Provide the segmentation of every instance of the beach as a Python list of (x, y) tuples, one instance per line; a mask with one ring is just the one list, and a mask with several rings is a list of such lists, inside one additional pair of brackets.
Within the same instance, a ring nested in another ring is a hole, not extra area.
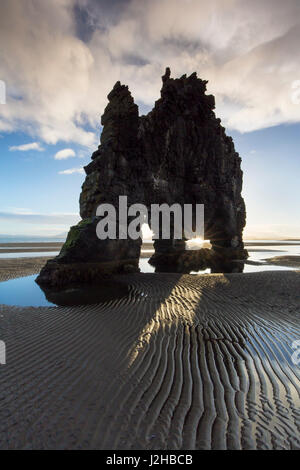
[[(207, 274), (193, 275), (140, 273), (125, 276), (130, 288), (130, 295), (101, 304), (73, 307), (30, 307), (0, 306), (0, 338), (6, 344), (6, 364), (0, 366), (0, 449), (265, 449), (300, 449), (300, 366), (293, 362), (293, 342), (300, 339), (300, 270), (282, 270), (237, 274)], [(48, 258), (0, 259), (0, 281), (37, 273)]]

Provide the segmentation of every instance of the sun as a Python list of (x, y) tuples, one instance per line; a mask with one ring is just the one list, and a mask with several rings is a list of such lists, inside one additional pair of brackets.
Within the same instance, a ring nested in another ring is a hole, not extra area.
[(196, 237), (192, 239), (187, 241), (186, 244), (186, 248), (189, 250), (195, 250), (200, 249), (204, 247), (208, 247), (210, 245), (210, 241), (208, 240), (204, 240), (204, 239), (200, 237)]

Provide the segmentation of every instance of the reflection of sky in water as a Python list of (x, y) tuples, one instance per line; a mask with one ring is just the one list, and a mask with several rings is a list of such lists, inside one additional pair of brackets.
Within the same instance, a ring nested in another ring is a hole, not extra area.
[(23, 250), (23, 252), (26, 248), (26, 250), (30, 249), (34, 250), (41, 249), (46, 249), (49, 251), (51, 250), (56, 251), (58, 250), (57, 246), (32, 246), (34, 247), (27, 246), (29, 247), (21, 246), (22, 247), (17, 246), (9, 245), (11, 246), (1, 247), (0, 248), (0, 253), (1, 251), (14, 250), (19, 250), (19, 251)]
[[(143, 258), (145, 259), (140, 259), (139, 263), (139, 267), (142, 273), (154, 273), (155, 271), (155, 267), (152, 266), (148, 263), (149, 259), (150, 258)], [(210, 269), (205, 269), (207, 270), (200, 271), (198, 272), (199, 274), (210, 273)], [(191, 274), (196, 274), (196, 273), (192, 271)]]
[[(19, 306), (52, 306), (54, 305), (47, 301), (43, 292), (38, 285), (34, 281), (37, 275), (33, 275), (4, 282), (0, 282), (0, 304), (14, 305)], [(259, 246), (255, 245), (250, 247), (249, 260), (256, 261), (262, 261), (266, 258), (277, 256), (300, 255), (300, 245), (288, 245)], [(0, 253), (0, 258), (19, 258), (48, 256), (53, 257), (57, 255), (58, 251), (50, 251), (48, 252), (40, 252)], [(282, 266), (268, 265), (258, 266), (245, 264), (243, 273), (269, 271), (290, 270), (294, 269)], [(142, 273), (153, 273), (156, 269), (148, 263), (149, 258), (140, 259), (139, 265)], [(210, 269), (197, 272), (200, 274), (210, 273)], [(142, 251), (150, 254), (154, 251), (147, 249)], [(192, 274), (198, 274), (193, 271)]]
[[(251, 246), (247, 247), (249, 254), (248, 261), (259, 261), (267, 263), (266, 259), (281, 256), (295, 256), (300, 255), (300, 245), (292, 245), (287, 244), (287, 245), (258, 246)], [(284, 266), (270, 265), (258, 266), (246, 264), (244, 266), (244, 273), (251, 272), (269, 271), (286, 270), (292, 270), (296, 268), (293, 268)]]
[(53, 304), (49, 303), (46, 299), (45, 295), (38, 285), (34, 282), (37, 276), (36, 274), (34, 275), (28, 276), (15, 279), (4, 282), (0, 282), (0, 304), (12, 305), (19, 306), (53, 306)]
[(148, 263), (149, 258), (144, 258), (139, 260), (139, 267), (142, 272), (147, 273), (153, 273), (155, 272), (155, 268)]
[[(298, 242), (284, 242), (284, 245), (277, 245), (278, 241), (274, 241), (274, 245), (265, 246), (261, 245), (246, 246), (249, 252), (249, 261), (264, 261), (265, 259), (277, 256), (300, 255), (300, 243), (294, 244)], [(60, 250), (54, 249), (57, 248), (50, 245), (46, 247), (31, 247), (34, 248), (49, 248), (49, 251), (40, 252), (36, 251), (30, 252), (21, 252), (26, 247), (17, 247), (13, 246), (7, 247), (0, 247), (0, 254), (0, 258), (16, 258), (56, 256)], [(149, 265), (146, 258), (140, 260), (140, 267), (143, 272), (154, 272), (154, 268)], [(245, 272), (261, 271), (262, 267), (260, 266), (255, 266), (245, 265)], [(146, 248), (141, 251), (150, 257), (153, 252), (153, 249)], [(17, 253), (1, 253), (2, 252), (8, 249), (16, 249), (21, 251)], [(281, 269), (289, 269), (285, 267), (271, 266), (272, 270)], [(263, 241), (257, 240), (256, 243), (272, 243), (272, 241)], [(264, 270), (269, 270), (269, 266), (263, 266)], [(202, 272), (209, 272), (209, 270), (201, 271)]]
[[(291, 255), (295, 256), (300, 255), (300, 244), (296, 245), (292, 245), (287, 243), (286, 245), (273, 245), (269, 246), (255, 245), (247, 247), (245, 248), (249, 250), (249, 261), (255, 261), (266, 262), (265, 259), (270, 258), (277, 256), (287, 256)], [(284, 266), (270, 265), (256, 265), (244, 264), (244, 273), (267, 271), (292, 270), (296, 268), (293, 268)], [(154, 272), (155, 268), (148, 264), (148, 258), (144, 258), (146, 259), (141, 259), (139, 265), (142, 272), (149, 273)], [(210, 273), (210, 269), (206, 269), (198, 272), (199, 274)], [(152, 253), (155, 251), (147, 249), (148, 250), (141, 250), (145, 253)], [(196, 274), (196, 272), (192, 271), (191, 274)], [(294, 241), (289, 243), (295, 243)]]
[(56, 256), (60, 253), (57, 251), (52, 251), (46, 252), (32, 252), (12, 253), (0, 253), (0, 259), (15, 258), (23, 258), (42, 257), (47, 257)]
[[(282, 329), (281, 321), (279, 319), (279, 323), (274, 319), (271, 325), (267, 320), (264, 326), (256, 324), (255, 330), (252, 326), (245, 324), (245, 332), (247, 332), (247, 339), (245, 345), (245, 349), (249, 352), (251, 357), (259, 356), (259, 361), (268, 359), (277, 368), (279, 363), (282, 365), (289, 365), (294, 374), (298, 377), (300, 372), (300, 367), (294, 365), (291, 358), (294, 351), (292, 347), (292, 344), (294, 340), (298, 339), (298, 336), (290, 331), (281, 331)], [(261, 323), (261, 317), (256, 319)]]
[(300, 255), (300, 245), (273, 245), (271, 246), (252, 246), (246, 247), (249, 253), (249, 259), (257, 261), (259, 260), (263, 260), (266, 258), (271, 258), (277, 256)]
[[(266, 265), (262, 266), (252, 265), (245, 264), (243, 273), (257, 272), (266, 271), (289, 270), (293, 270), (294, 268), (272, 265)], [(155, 268), (148, 263), (149, 258), (144, 258), (146, 259), (140, 259), (139, 265), (141, 272), (148, 273), (153, 273), (155, 272)], [(190, 274), (203, 274), (210, 273), (211, 271), (208, 267), (207, 269), (196, 272), (192, 270)]]

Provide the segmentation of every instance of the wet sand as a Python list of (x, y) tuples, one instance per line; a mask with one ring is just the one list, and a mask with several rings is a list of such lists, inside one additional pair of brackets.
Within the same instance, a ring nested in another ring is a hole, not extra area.
[[(0, 243), (0, 254), (13, 254), (28, 253), (28, 257), (30, 257), (30, 253), (38, 252), (39, 253), (59, 252), (63, 244), (58, 242), (53, 242), (49, 243), (43, 242), (39, 243), (37, 242), (33, 243), (29, 243)], [(153, 252), (153, 243), (149, 242), (144, 242), (141, 250), (147, 250), (146, 253), (141, 252), (141, 258), (148, 258), (150, 251)]]
[(296, 246), (300, 245), (300, 241), (291, 240), (283, 241), (284, 240), (276, 241), (260, 241), (256, 242), (255, 240), (251, 241), (244, 241), (245, 247), (254, 246), (275, 246), (273, 245), (280, 246), (286, 245), (291, 246)]
[[(300, 366), (292, 363), (292, 341), (300, 339), (300, 272), (280, 272), (200, 275), (150, 274), (130, 275), (131, 296), (100, 305), (66, 308), (0, 307), (0, 339), (6, 342), (8, 364), (0, 366), (0, 448), (5, 449), (294, 449), (300, 449)], [(0, 280), (38, 272), (45, 258), (0, 261)]]
[(300, 256), (294, 255), (289, 255), (285, 256), (276, 256), (272, 258), (268, 258), (264, 260), (268, 263), (268, 264), (273, 265), (291, 267), (300, 268)]
[(6, 248), (9, 250), (14, 247), (23, 248), (25, 249), (23, 250), (30, 249), (34, 249), (41, 248), (48, 249), (49, 247), (52, 248), (60, 249), (62, 247), (63, 243), (59, 242), (32, 242), (16, 243), (10, 242), (12, 243), (0, 243), (0, 248), (2, 249)]
[[(14, 258), (0, 259), (0, 282), (24, 276), (28, 276), (39, 272), (46, 263), (49, 257), (42, 257), (30, 258), (30, 253), (28, 258)], [(1, 304), (1, 298), (0, 301)]]

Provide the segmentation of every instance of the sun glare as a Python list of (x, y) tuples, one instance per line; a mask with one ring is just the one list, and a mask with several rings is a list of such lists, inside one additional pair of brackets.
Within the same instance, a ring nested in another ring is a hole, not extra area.
[(196, 237), (186, 242), (186, 246), (188, 250), (195, 250), (210, 246), (210, 242), (209, 240), (205, 240), (199, 237)]

